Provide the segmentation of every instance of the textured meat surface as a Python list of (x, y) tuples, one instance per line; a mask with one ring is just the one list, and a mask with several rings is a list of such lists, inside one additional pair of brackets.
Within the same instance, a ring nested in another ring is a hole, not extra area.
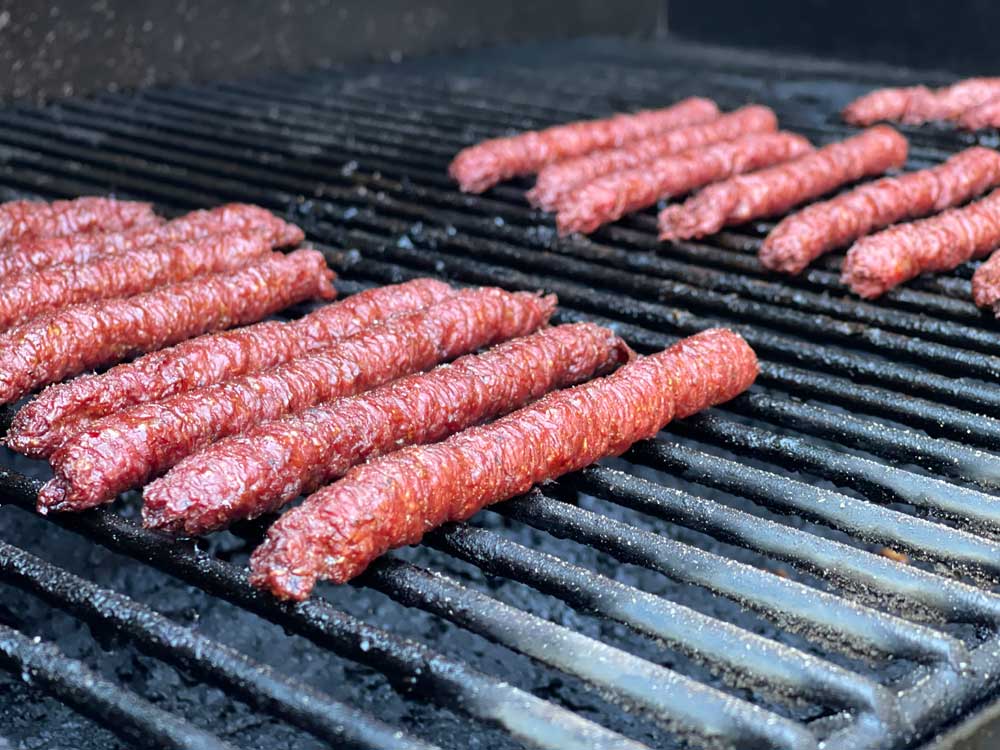
[(432, 279), (418, 279), (405, 283), (362, 291), (341, 302), (323, 307), (297, 320), (289, 322), (265, 322), (238, 329), (205, 335), (147, 355), (98, 375), (86, 375), (66, 383), (51, 386), (18, 412), (8, 434), (8, 447), (34, 457), (47, 456), (69, 436), (92, 420), (136, 404), (150, 402), (249, 373), (269, 368), (358, 332), (397, 314), (416, 310), (439, 302), (455, 292), (446, 284)]
[(195, 535), (221, 528), (236, 520), (273, 512), (303, 492), (311, 492), (364, 460), (398, 449), (402, 445), (432, 442), (464, 428), (518, 408), (554, 389), (569, 386), (606, 373), (632, 356), (626, 344), (609, 330), (587, 323), (549, 328), (533, 335), (504, 343), (481, 355), (468, 355), (425, 374), (412, 375), (358, 396), (336, 400), (254, 428), (241, 435), (221, 440), (203, 451), (190, 456), (144, 490), (143, 516), (147, 526)]
[(567, 159), (545, 167), (539, 172), (535, 187), (526, 194), (531, 203), (547, 210), (554, 210), (560, 206), (561, 199), (575, 188), (604, 175), (640, 167), (660, 158), (721, 141), (726, 141), (750, 134), (777, 131), (777, 118), (771, 109), (758, 105), (751, 105), (721, 116), (710, 122), (676, 129), (638, 140), (619, 148), (601, 150), (579, 157)]
[(994, 312), (1000, 314), (1000, 269), (1000, 253), (994, 252), (975, 272), (972, 279), (972, 291), (973, 299), (976, 305), (983, 308), (992, 308)]
[(518, 495), (537, 483), (584, 467), (603, 457), (620, 454), (636, 441), (655, 435), (671, 418), (688, 416), (714, 404), (727, 401), (749, 387), (757, 375), (757, 357), (738, 335), (716, 328), (686, 339), (659, 354), (638, 359), (607, 377), (552, 394), (491, 424), (469, 429), (437, 444), (409, 447), (349, 470), (343, 479), (308, 497), (304, 504), (285, 513), (269, 530), (266, 540), (251, 557), (252, 581), (283, 598), (304, 599), (319, 578), (342, 582), (351, 579), (387, 549), (417, 542), (427, 531), (447, 521), (466, 519), (487, 505)]
[(1000, 78), (970, 78), (945, 87), (932, 90), (924, 86), (882, 89), (874, 91), (850, 103), (843, 111), (843, 117), (847, 122), (858, 125), (869, 125), (879, 121), (891, 121), (909, 124), (920, 124), (931, 121), (955, 119), (968, 110), (1000, 96)]
[(93, 232), (66, 236), (26, 238), (7, 244), (0, 256), (0, 278), (64, 263), (80, 264), (101, 256), (114, 255), (127, 251), (160, 243), (190, 240), (209, 234), (258, 228), (274, 233), (276, 243), (298, 244), (302, 236), (289, 232), (291, 226), (263, 208), (246, 204), (229, 204), (212, 209), (195, 211), (159, 226), (151, 224), (116, 232)]
[(84, 197), (71, 200), (63, 200), (46, 203), (27, 201), (14, 201), (0, 204), (0, 246), (22, 239), (49, 236), (63, 236), (84, 232), (116, 232), (139, 226), (149, 226), (161, 223), (150, 204), (95, 197)]
[(544, 166), (565, 158), (579, 156), (598, 149), (612, 148), (662, 131), (709, 121), (718, 116), (718, 109), (714, 102), (699, 98), (689, 98), (665, 108), (618, 115), (604, 119), (576, 122), (513, 136), (488, 140), (462, 150), (453, 160), (448, 172), (464, 192), (482, 192), (498, 182), (515, 176), (534, 173)]
[(794, 274), (801, 272), (815, 259), (831, 250), (848, 245), (856, 239), (900, 221), (922, 217), (963, 203), (1000, 184), (1000, 153), (988, 148), (974, 147), (956, 154), (939, 166), (865, 184), (827, 201), (809, 206), (781, 221), (764, 241), (759, 254), (760, 262), (769, 269)]
[(292, 304), (311, 298), (332, 298), (335, 293), (331, 284), (332, 274), (319, 251), (299, 250), (285, 256), (277, 252), (259, 259), (243, 270), (227, 274), (215, 274), (157, 289), (130, 298), (106, 300), (72, 306), (19, 325), (0, 335), (0, 403), (10, 403), (41, 385), (140, 353), (157, 349), (206, 332), (256, 321)]
[(39, 491), (39, 510), (80, 510), (112, 499), (122, 491), (135, 487), (219, 438), (244, 431), (258, 423), (338, 397), (360, 392), (483, 346), (529, 333), (547, 322), (556, 300), (525, 293), (512, 294), (497, 288), (463, 291), (430, 308), (396, 317), (342, 341), (272, 369), (181, 394), (159, 402), (143, 404), (93, 423), (70, 439), (49, 458), (56, 477)]
[(997, 97), (981, 105), (965, 111), (957, 120), (958, 124), (962, 127), (969, 130), (977, 130), (985, 128), (995, 128), (1000, 127), (1000, 91)]
[(625, 214), (654, 204), (660, 199), (689, 192), (712, 182), (793, 159), (812, 151), (812, 146), (805, 138), (791, 133), (752, 134), (727, 142), (709, 145), (676, 155), (656, 159), (641, 167), (600, 177), (573, 190), (563, 198), (557, 217), (557, 227), (561, 235), (577, 232), (591, 233), (604, 223), (615, 221)]
[(793, 161), (750, 174), (737, 176), (706, 188), (681, 205), (669, 206), (660, 213), (659, 220), (661, 239), (686, 239), (714, 234), (725, 226), (742, 223), (757, 218), (778, 215), (799, 204), (827, 193), (838, 187), (861, 178), (880, 174), (889, 169), (902, 166), (907, 156), (907, 140), (889, 126), (876, 126), (843, 141), (831, 144)]
[[(251, 229), (239, 232), (206, 236), (195, 240), (160, 244), (114, 256), (95, 259), (82, 265), (62, 265), (21, 275), (0, 284), (0, 330), (66, 306), (104, 298), (131, 296), (169, 283), (181, 281), (205, 274), (235, 270), (274, 248), (276, 242), (265, 230)], [(278, 244), (288, 244), (289, 239), (302, 236), (301, 231), (292, 225), (286, 225), (288, 232)]]
[(896, 286), (925, 272), (950, 270), (971, 259), (985, 256), (1000, 245), (1000, 189), (978, 201), (923, 220), (897, 225), (857, 241), (846, 254), (841, 281), (862, 297), (871, 298), (877, 297)]

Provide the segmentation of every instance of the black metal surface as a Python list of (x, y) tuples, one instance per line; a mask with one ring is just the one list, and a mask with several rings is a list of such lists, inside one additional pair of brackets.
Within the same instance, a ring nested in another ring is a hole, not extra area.
[(144, 651), (180, 665), (199, 678), (216, 683), (251, 703), (256, 708), (274, 713), (338, 746), (377, 748), (388, 750), (432, 750), (432, 746), (411, 738), (336, 701), (293, 679), (283, 677), (270, 668), (173, 622), (152, 610), (118, 593), (93, 585), (9, 544), (0, 542), (0, 573), (5, 581), (31, 592), (90, 623), (111, 627), (137, 642)]
[[(592, 320), (613, 326), (642, 352), (713, 325), (728, 325), (745, 336), (762, 357), (762, 376), (752, 392), (714, 411), (682, 422), (606, 466), (588, 469), (432, 535), (427, 544), (386, 557), (353, 586), (321, 588), (317, 599), (292, 607), (251, 590), (242, 567), (263, 526), (249, 523), (195, 548), (137, 528), (134, 497), (115, 510), (40, 521), (18, 510), (0, 512), (16, 532), (0, 550), (0, 580), (27, 590), (25, 613), (0, 606), (2, 622), (76, 644), (94, 662), (77, 620), (52, 620), (34, 596), (112, 631), (195, 679), (189, 694), (199, 725), (234, 733), (197, 707), (207, 698), (200, 681), (222, 686), (261, 725), (237, 730), (241, 747), (297, 745), (322, 737), (373, 746), (386, 724), (406, 730), (392, 741), (457, 747), (674, 747), (679, 740), (702, 746), (893, 749), (914, 748), (994, 696), (1000, 662), (1000, 511), (993, 493), (1000, 482), (1000, 422), (990, 416), (1000, 404), (1000, 328), (968, 302), (970, 267), (894, 291), (876, 303), (859, 302), (838, 287), (836, 255), (797, 279), (775, 279), (753, 257), (768, 223), (732, 229), (704, 242), (659, 246), (651, 212), (629, 218), (588, 238), (557, 239), (550, 218), (525, 205), (522, 182), (497, 187), (484, 196), (461, 196), (444, 174), (455, 150), (489, 135), (703, 94), (728, 107), (755, 100), (775, 107), (783, 124), (823, 143), (848, 133), (832, 116), (846, 100), (877, 83), (877, 71), (708, 50), (681, 43), (642, 46), (596, 41), (387, 68), (318, 73), (67, 101), (55, 107), (0, 110), (0, 180), (8, 190), (53, 196), (110, 190), (155, 200), (169, 213), (231, 199), (257, 202), (301, 222), (341, 276), (343, 292), (431, 273), (458, 282), (558, 292), (558, 321)], [(194, 630), (158, 615), (159, 598), (179, 582), (208, 614), (220, 606), (238, 624), (230, 630), (206, 616)], [(969, 141), (966, 135), (912, 129), (912, 167), (935, 163)], [(92, 541), (114, 551), (135, 579), (105, 581), (84, 563)], [(37, 484), (8, 471), (0, 476), (8, 501), (30, 509)], [(323, 680), (317, 662), (361, 679)], [(60, 561), (48, 534), (81, 553)], [(6, 734), (4, 694), (0, 690), (0, 734)], [(288, 649), (278, 665), (269, 660), (270, 649)]]
[(55, 646), (30, 638), (7, 626), (0, 625), (0, 666), (19, 674), (27, 682), (36, 682), (68, 704), (98, 719), (125, 737), (141, 743), (180, 750), (232, 750), (232, 746), (133, 695), (100, 677), (80, 662), (66, 657)]

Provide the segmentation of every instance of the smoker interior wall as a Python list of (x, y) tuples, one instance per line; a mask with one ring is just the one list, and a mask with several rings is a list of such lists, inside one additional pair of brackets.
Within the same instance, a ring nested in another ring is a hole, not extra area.
[(1000, 4), (992, 0), (953, 0), (949, 2), (907, 2), (903, 0), (767, 0), (760, 3), (741, 0), (670, 0), (670, 32), (697, 40), (777, 51), (791, 51), (852, 60), (873, 61), (971, 74), (1000, 75), (1000, 60), (995, 41), (996, 31), (1000, 26)]
[(0, 4), (0, 98), (41, 98), (190, 80), (210, 80), (280, 70), (297, 70), (336, 62), (392, 58), (509, 42), (601, 34), (649, 36), (662, 26), (665, 0), (553, 0), (506, 2), (478, 0), (354, 0), (346, 3), (329, 0), (128, 0), (6, 0)]

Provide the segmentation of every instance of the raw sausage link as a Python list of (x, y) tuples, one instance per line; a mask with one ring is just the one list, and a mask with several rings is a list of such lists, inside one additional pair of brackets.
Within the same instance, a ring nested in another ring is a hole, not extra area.
[(660, 213), (659, 220), (661, 239), (686, 239), (714, 234), (725, 226), (742, 223), (757, 218), (778, 215), (799, 204), (827, 193), (847, 183), (903, 165), (907, 154), (907, 140), (889, 126), (877, 126), (841, 142), (831, 144), (796, 160), (751, 174), (738, 176), (706, 188), (681, 205), (669, 206)]
[(711, 145), (668, 157), (657, 159), (639, 168), (604, 176), (576, 188), (564, 197), (557, 215), (557, 227), (561, 235), (577, 232), (590, 233), (605, 223), (614, 221), (626, 214), (654, 204), (660, 199), (682, 194), (719, 180), (797, 158), (813, 150), (806, 138), (790, 133), (747, 135), (736, 140)]
[(781, 221), (764, 241), (759, 254), (760, 262), (769, 269), (794, 274), (800, 273), (815, 259), (833, 249), (846, 246), (856, 239), (900, 221), (922, 217), (963, 203), (1000, 184), (1000, 153), (988, 148), (973, 147), (955, 155), (939, 166), (865, 184), (825, 202), (811, 205)]
[(406, 283), (362, 291), (341, 302), (323, 307), (293, 322), (268, 322), (199, 337), (118, 366), (101, 375), (88, 375), (48, 388), (18, 412), (8, 434), (8, 447), (32, 457), (46, 457), (69, 437), (91, 421), (136, 404), (159, 400), (180, 393), (272, 367), (351, 335), (399, 313), (413, 311), (436, 303), (455, 293), (447, 284), (431, 279), (418, 279)]
[(860, 240), (848, 251), (842, 271), (841, 281), (862, 297), (871, 298), (877, 297), (896, 286), (925, 272), (950, 270), (971, 259), (985, 256), (1000, 245), (1000, 190), (996, 190), (987, 197), (963, 207), (949, 210), (930, 218), (895, 226)]
[(766, 133), (777, 131), (777, 119), (772, 110), (761, 105), (751, 105), (722, 116), (708, 123), (679, 128), (636, 141), (619, 148), (598, 151), (587, 155), (569, 159), (547, 166), (539, 172), (534, 188), (526, 194), (531, 203), (546, 210), (554, 210), (560, 207), (561, 199), (576, 188), (601, 176), (643, 166), (657, 159), (713, 143), (730, 140), (754, 133)]
[(485, 506), (524, 493), (534, 484), (584, 467), (601, 458), (620, 454), (636, 441), (653, 436), (674, 417), (683, 417), (736, 396), (750, 385), (758, 374), (755, 354), (740, 337), (726, 330), (716, 329), (693, 336), (656, 355), (640, 358), (609, 376), (559, 392), (485, 426), (468, 429), (440, 443), (406, 448), (349, 470), (343, 479), (307, 498), (304, 504), (285, 513), (269, 530), (266, 540), (251, 557), (252, 582), (286, 599), (306, 599), (318, 578), (342, 582), (353, 578), (385, 550), (419, 541), (425, 532), (447, 521), (466, 519)]
[(81, 510), (113, 499), (118, 493), (139, 485), (217, 439), (241, 432), (263, 421), (313, 406), (317, 403), (366, 390), (409, 373), (431, 367), (441, 361), (505, 339), (527, 334), (545, 324), (553, 311), (556, 300), (525, 293), (512, 294), (499, 289), (465, 290), (428, 309), (395, 317), (385, 323), (273, 369), (188, 392), (159, 402), (140, 405), (95, 422), (73, 437), (49, 457), (56, 477), (42, 488), (38, 498), (39, 510)]
[(969, 130), (975, 130), (1000, 127), (1000, 92), (997, 98), (993, 99), (986, 103), (968, 110), (958, 118), (958, 124), (962, 127)]
[(991, 308), (996, 315), (1000, 316), (1000, 268), (1000, 253), (994, 252), (975, 272), (972, 279), (972, 296), (976, 305), (983, 308)]
[(154, 214), (151, 204), (94, 197), (85, 197), (72, 200), (48, 203), (25, 201), (14, 201), (0, 204), (0, 246), (25, 238), (49, 236), (64, 236), (84, 232), (116, 232), (139, 226), (151, 226), (163, 222)]
[(37, 387), (142, 352), (157, 349), (212, 330), (256, 321), (285, 307), (310, 298), (331, 298), (336, 294), (331, 284), (332, 274), (319, 251), (300, 250), (287, 255), (276, 253), (266, 256), (239, 272), (215, 274), (165, 287), (129, 298), (106, 300), (77, 305), (34, 319), (0, 335), (0, 404), (14, 401)]
[(0, 257), (0, 279), (12, 275), (64, 263), (80, 264), (102, 256), (119, 254), (126, 251), (160, 243), (191, 240), (205, 235), (260, 227), (272, 232), (278, 246), (298, 244), (302, 239), (301, 232), (264, 209), (246, 204), (231, 204), (213, 209), (195, 211), (160, 226), (142, 226), (122, 232), (96, 232), (66, 236), (23, 239), (7, 245)]
[(510, 137), (491, 139), (464, 149), (454, 158), (448, 172), (459, 184), (462, 191), (480, 193), (497, 183), (512, 177), (537, 172), (541, 167), (566, 158), (582, 155), (598, 149), (611, 148), (670, 129), (706, 122), (718, 117), (718, 109), (714, 102), (699, 98), (689, 98), (669, 107), (619, 115), (604, 119), (576, 122)]
[(233, 271), (272, 249), (275, 243), (265, 231), (254, 229), (220, 235), (211, 235), (192, 241), (161, 244), (105, 258), (99, 258), (81, 265), (65, 265), (21, 275), (0, 284), (0, 330), (64, 307), (94, 300), (134, 295), (166, 284), (185, 280), (208, 273)]
[(953, 120), (965, 112), (1000, 96), (1000, 78), (970, 78), (945, 87), (932, 90), (924, 86), (876, 90), (851, 102), (843, 111), (843, 117), (849, 123), (866, 126), (882, 120), (916, 125), (936, 120)]
[(587, 322), (551, 328), (501, 345), (481, 355), (469, 355), (425, 374), (412, 375), (356, 397), (339, 399), (256, 427), (244, 434), (227, 438), (184, 460), (143, 491), (145, 525), (196, 536), (226, 526), (233, 521), (274, 511), (304, 492), (310, 492), (342, 474), (353, 465), (408, 444), (433, 442), (464, 428), (518, 408), (553, 389), (565, 387), (605, 373), (630, 358), (631, 352), (623, 341), (608, 330)]

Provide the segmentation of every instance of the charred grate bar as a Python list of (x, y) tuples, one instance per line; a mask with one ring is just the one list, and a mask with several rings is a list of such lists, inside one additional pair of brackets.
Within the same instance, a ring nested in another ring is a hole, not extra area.
[[(612, 326), (641, 351), (655, 350), (709, 326), (726, 325), (742, 333), (762, 357), (762, 376), (751, 393), (635, 447), (623, 459), (584, 471), (429, 536), (426, 545), (382, 559), (346, 595), (383, 597), (362, 618), (322, 598), (289, 607), (249, 588), (242, 565), (141, 529), (113, 510), (50, 519), (87, 543), (103, 545), (282, 627), (345, 660), (387, 675), (412, 704), (433, 702), (495, 728), (510, 746), (623, 748), (693, 746), (898, 749), (915, 747), (996, 694), (994, 675), (1000, 670), (1000, 509), (992, 494), (1000, 483), (1000, 422), (990, 416), (1000, 405), (1000, 328), (968, 301), (971, 266), (895, 290), (875, 304), (851, 298), (837, 283), (838, 257), (826, 258), (798, 279), (778, 279), (762, 271), (754, 256), (768, 223), (736, 228), (704, 241), (660, 246), (652, 212), (635, 215), (588, 238), (557, 239), (551, 218), (527, 206), (522, 183), (500, 185), (482, 197), (461, 195), (445, 174), (455, 151), (484, 137), (696, 95), (713, 96), (727, 110), (752, 100), (774, 107), (783, 125), (824, 143), (851, 132), (834, 117), (842, 102), (876, 83), (876, 72), (712, 50), (672, 41), (655, 46), (589, 41), (401, 66), (306, 74), (65, 101), (49, 107), (0, 110), (0, 180), (8, 191), (52, 197), (111, 191), (156, 201), (170, 213), (232, 200), (257, 202), (303, 225), (341, 276), (342, 293), (431, 273), (457, 283), (555, 291), (560, 297), (559, 321), (589, 320)], [(143, 651), (318, 739), (361, 747), (466, 747), (468, 739), (368, 714), (278, 670), (173, 620), (125, 594), (104, 589), (9, 540), (0, 543), (0, 579), (95, 627), (112, 628)], [(153, 705), (2, 625), (3, 664), (16, 671), (32, 661), (52, 694), (151, 746), (216, 746), (220, 740), (174, 716), (154, 732)], [(966, 134), (911, 128), (911, 167), (937, 163), (973, 140)], [(490, 671), (512, 653), (539, 676), (545, 699)], [(30, 510), (38, 482), (9, 470), (0, 474), (3, 501)], [(394, 632), (382, 615), (413, 607), (428, 623), (418, 639)], [(481, 653), (453, 654), (448, 639), (472, 633)], [(259, 525), (235, 530), (250, 546), (260, 538)]]

